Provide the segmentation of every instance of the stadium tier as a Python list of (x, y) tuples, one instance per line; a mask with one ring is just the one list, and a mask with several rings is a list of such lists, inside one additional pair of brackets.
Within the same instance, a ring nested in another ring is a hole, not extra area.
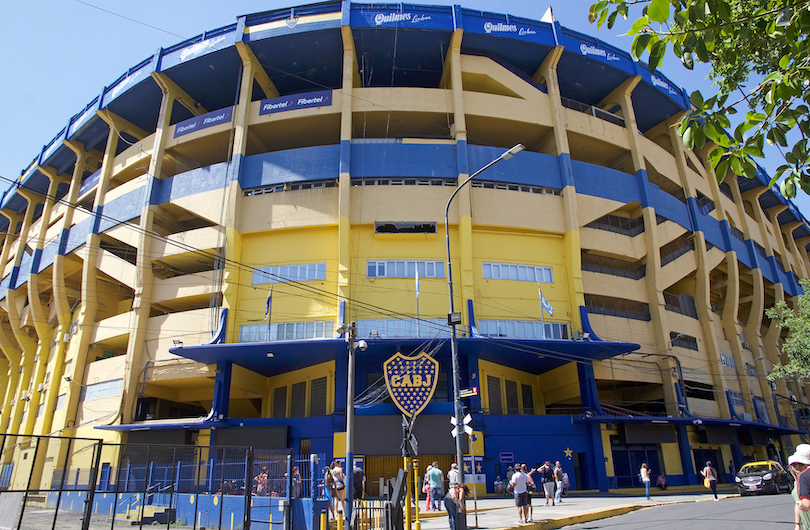
[[(454, 6), (327, 2), (249, 15), (154, 54), (123, 73), (73, 116), (2, 196), (3, 236), (0, 294), (0, 432), (191, 448), (246, 446), (319, 455), (326, 461), (346, 456), (346, 410), (354, 411), (353, 454), (363, 456), (370, 495), (401, 466), (401, 401), (425, 400), (412, 426), (422, 462), (439, 461), (445, 472), (458, 455), (448, 418), (455, 415), (456, 390), (476, 439), (461, 435), (481, 489), (518, 462), (563, 461), (574, 489), (636, 488), (641, 461), (676, 485), (698, 484), (705, 460), (715, 461), (727, 482), (723, 463), (783, 458), (808, 430), (808, 400), (801, 382), (765, 378), (782, 357), (783, 332), (764, 312), (781, 299), (794, 304), (809, 270), (810, 225), (761, 170), (753, 180), (728, 174), (720, 185), (706, 160), (711, 145), (687, 151), (674, 127), (690, 107), (688, 96), (673, 80), (632, 60), (630, 53), (558, 24)], [(424, 375), (420, 364), (386, 380), (386, 362), (400, 353), (402, 364), (429, 357), (439, 362), (436, 374)], [(453, 378), (450, 301), (461, 318), (457, 328), (458, 378)], [(35, 476), (53, 481), (61, 458), (36, 459)], [(5, 459), (0, 486), (14, 484), (13, 460)]]

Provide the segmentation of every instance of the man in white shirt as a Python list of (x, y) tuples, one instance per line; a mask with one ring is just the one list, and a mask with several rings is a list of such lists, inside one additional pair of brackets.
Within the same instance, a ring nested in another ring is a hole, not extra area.
[(529, 515), (529, 494), (527, 486), (529, 483), (533, 484), (531, 477), (526, 473), (527, 469), (524, 463), (521, 467), (517, 468), (509, 483), (513, 486), (515, 501), (519, 518), (516, 524), (532, 523), (531, 519)]

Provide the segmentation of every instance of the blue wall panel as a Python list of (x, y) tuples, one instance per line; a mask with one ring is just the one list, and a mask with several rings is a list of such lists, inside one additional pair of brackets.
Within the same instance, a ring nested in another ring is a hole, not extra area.
[(648, 190), (650, 193), (650, 205), (654, 208), (657, 213), (678, 224), (687, 230), (694, 231), (687, 206), (675, 197), (664, 191), (654, 184), (650, 183)]
[(151, 204), (164, 204), (182, 198), (209, 191), (225, 189), (229, 181), (228, 172), (228, 163), (220, 163), (209, 166), (192, 170), (166, 179), (155, 182), (152, 193)]
[(375, 177), (457, 178), (455, 155), (456, 147), (452, 145), (385, 143), (353, 143), (351, 147), (351, 173), (353, 178)]
[(744, 265), (749, 268), (753, 268), (757, 265), (753, 261), (750, 255), (748, 248), (745, 243), (741, 241), (735, 237), (730, 238), (731, 245), (731, 249), (736, 252), (738, 261)]
[(243, 162), (239, 182), (242, 189), (246, 189), (290, 182), (298, 182), (337, 179), (339, 167), (340, 145), (327, 145), (266, 153), (245, 157)]
[(56, 255), (57, 255), (59, 247), (59, 239), (53, 239), (46, 244), (45, 244), (42, 250), (39, 265), (34, 273), (40, 273), (51, 265), (53, 264)]
[(90, 216), (70, 227), (65, 247), (65, 255), (70, 254), (80, 246), (86, 243), (89, 234), (95, 217)]
[(98, 233), (101, 233), (120, 224), (140, 217), (144, 206), (144, 196), (147, 186), (143, 186), (111, 201), (104, 206), (102, 211), (103, 215), (99, 222)]
[(706, 240), (712, 244), (725, 252), (729, 250), (726, 246), (725, 239), (723, 236), (723, 228), (721, 222), (709, 215), (697, 215), (696, 218), (698, 224), (697, 229), (703, 232)]
[[(508, 160), (502, 161), (482, 173), (476, 180), (503, 182), (536, 186), (544, 186), (560, 189), (564, 188), (564, 181), (560, 166), (560, 160), (555, 156), (524, 151)], [(475, 145), (468, 145), (468, 170), (472, 172), (476, 171), (501, 155), (505, 150), (501, 148), (486, 147)]]
[(16, 285), (13, 286), (14, 289), (18, 288), (26, 283), (27, 283), (32, 268), (33, 260), (32, 256), (27, 253), (23, 253), (20, 263), (19, 270), (16, 281)]
[(756, 265), (761, 271), (763, 275), (764, 279), (772, 283), (776, 283), (776, 278), (774, 270), (768, 258), (764, 257), (755, 252), (754, 256), (756, 260)]
[(634, 201), (641, 202), (642, 198), (640, 192), (638, 180), (636, 176), (601, 166), (579, 161), (571, 161), (577, 193), (608, 199), (624, 203)]

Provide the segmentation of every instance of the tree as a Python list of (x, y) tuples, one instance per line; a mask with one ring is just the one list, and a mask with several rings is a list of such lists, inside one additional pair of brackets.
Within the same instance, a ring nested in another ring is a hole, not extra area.
[(789, 362), (783, 365), (779, 364), (774, 365), (773, 370), (767, 377), (771, 380), (789, 376), (796, 379), (810, 379), (810, 280), (803, 278), (800, 282), (804, 294), (799, 295), (796, 309), (791, 309), (784, 300), (777, 302), (774, 307), (766, 310), (766, 315), (775, 322), (780, 328), (789, 330), (788, 335), (782, 345), (782, 352), (788, 356)]
[[(612, 28), (618, 16), (627, 19), (629, 9), (634, 6), (642, 8), (642, 16), (634, 21), (627, 34), (634, 37), (631, 50), (634, 59), (639, 60), (646, 52), (650, 71), (654, 71), (670, 48), (679, 57), (684, 67), (692, 70), (695, 60), (711, 64), (710, 77), (719, 90), (717, 95), (706, 99), (698, 90), (689, 97), (694, 108), (682, 118), (678, 131), (687, 149), (703, 148), (708, 140), (714, 143), (707, 158), (721, 183), (728, 170), (740, 176), (754, 179), (757, 167), (752, 157), (763, 157), (764, 142), (777, 146), (785, 161), (772, 176), (770, 186), (785, 176), (780, 185), (781, 195), (791, 199), (796, 196), (797, 186), (810, 195), (810, 150), (807, 145), (810, 131), (810, 45), (807, 38), (810, 22), (809, 0), (601, 0), (590, 7), (589, 20), (599, 26)], [(729, 116), (737, 113), (739, 107), (748, 111), (732, 131)], [(752, 78), (761, 79), (752, 86), (748, 85)]]

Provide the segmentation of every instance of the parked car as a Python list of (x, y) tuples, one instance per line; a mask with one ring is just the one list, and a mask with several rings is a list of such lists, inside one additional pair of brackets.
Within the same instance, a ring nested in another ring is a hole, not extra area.
[(792, 485), (792, 477), (783, 467), (780, 463), (772, 460), (764, 461), (752, 462), (744, 464), (736, 475), (735, 480), (735, 484), (739, 492), (742, 496), (752, 493), (773, 493), (790, 492)]

